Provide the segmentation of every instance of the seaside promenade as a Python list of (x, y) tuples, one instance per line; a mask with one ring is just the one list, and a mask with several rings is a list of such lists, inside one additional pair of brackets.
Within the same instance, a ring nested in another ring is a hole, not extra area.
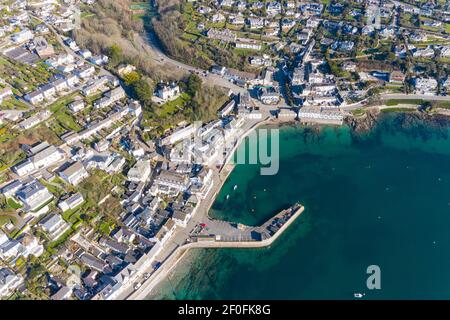
[[(127, 299), (132, 300), (141, 300), (147, 297), (155, 286), (168, 276), (178, 263), (189, 250), (199, 248), (258, 248), (267, 247), (273, 244), (284, 232), (301, 214), (304, 210), (303, 206), (299, 204), (295, 204), (294, 206), (282, 211), (267, 221), (262, 226), (253, 227), (241, 225), (233, 226), (234, 223), (217, 220), (208, 218), (209, 225), (208, 230), (209, 235), (205, 236), (191, 236), (190, 240), (194, 241), (178, 247), (177, 247), (164, 263), (162, 267), (138, 289), (128, 296)], [(241, 235), (235, 238), (236, 234)]]
[[(122, 287), (120, 292), (115, 299), (121, 300), (126, 299), (143, 299), (148, 296), (152, 289), (171, 272), (187, 251), (192, 248), (223, 248), (227, 247), (244, 248), (252, 248), (268, 246), (279, 237), (291, 222), (282, 227), (274, 236), (269, 239), (261, 239), (261, 241), (245, 241), (251, 240), (250, 233), (256, 230), (250, 230), (251, 226), (237, 232), (237, 228), (230, 228), (229, 222), (218, 222), (209, 218), (208, 213), (223, 185), (234, 168), (234, 164), (230, 162), (235, 151), (247, 135), (260, 126), (265, 124), (290, 122), (279, 119), (273, 119), (270, 115), (270, 108), (267, 107), (261, 110), (263, 114), (262, 119), (247, 121), (242, 129), (243, 132), (234, 146), (228, 155), (224, 165), (219, 168), (212, 168), (213, 172), (213, 186), (205, 198), (201, 200), (195, 213), (190, 220), (185, 228), (177, 227), (174, 233), (163, 246), (161, 252), (150, 262), (141, 267), (125, 286)], [(204, 239), (194, 242), (192, 233), (200, 224), (205, 224), (217, 232), (216, 235), (227, 241), (203, 241)], [(160, 266), (155, 271), (154, 262), (159, 262)], [(222, 223), (223, 228), (220, 232), (218, 227)], [(303, 211), (303, 206), (299, 212)], [(233, 240), (241, 240), (237, 242)]]

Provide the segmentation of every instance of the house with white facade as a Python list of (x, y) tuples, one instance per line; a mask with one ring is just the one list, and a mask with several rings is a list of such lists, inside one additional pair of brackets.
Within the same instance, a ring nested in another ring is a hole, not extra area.
[(22, 276), (16, 274), (11, 270), (7, 268), (1, 268), (0, 271), (0, 298), (4, 298), (9, 296), (12, 292), (22, 284), (24, 280)]
[(60, 237), (67, 231), (70, 229), (70, 225), (64, 221), (60, 215), (55, 213), (51, 213), (42, 219), (38, 224), (48, 235), (53, 241), (57, 240)]
[(72, 164), (71, 164), (65, 169), (60, 172), (59, 173), (60, 177), (66, 182), (75, 186), (79, 184), (81, 181), (89, 176), (89, 174), (85, 168), (84, 167), (82, 163), (77, 161)]
[(59, 202), (58, 205), (58, 206), (63, 212), (74, 209), (75, 208), (82, 204), (84, 201), (84, 199), (81, 193), (78, 192), (76, 193), (64, 200)]
[(150, 160), (138, 160), (134, 166), (129, 170), (127, 176), (127, 180), (135, 182), (144, 182), (149, 178), (151, 171), (151, 167)]
[(29, 211), (33, 211), (38, 209), (53, 199), (53, 195), (49, 192), (47, 188), (38, 181), (37, 180), (33, 180), (27, 184), (17, 191), (16, 196), (25, 206), (25, 210)]

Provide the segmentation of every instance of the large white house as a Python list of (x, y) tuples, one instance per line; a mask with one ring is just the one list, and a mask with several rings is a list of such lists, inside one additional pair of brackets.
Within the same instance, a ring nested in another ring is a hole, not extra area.
[(70, 229), (70, 225), (63, 220), (59, 214), (53, 213), (47, 216), (39, 222), (39, 226), (49, 235), (50, 239), (55, 240), (56, 240), (61, 236), (67, 231)]
[(18, 287), (23, 283), (23, 278), (15, 273), (9, 269), (5, 268), (1, 268), (3, 269), (0, 269), (0, 298), (5, 297), (6, 297), (10, 294)]
[(14, 166), (12, 169), (21, 177), (29, 174), (33, 172), (53, 165), (57, 163), (65, 158), (63, 151), (56, 147), (51, 145), (46, 148), (38, 152), (29, 158)]
[(47, 188), (38, 181), (34, 179), (33, 181), (21, 188), (16, 194), (17, 198), (25, 205), (25, 209), (29, 211), (33, 211), (44, 205), (53, 199), (53, 195), (49, 192)]
[(150, 176), (151, 170), (151, 165), (149, 160), (140, 160), (136, 162), (136, 163), (129, 171), (127, 175), (127, 179), (130, 181), (139, 182), (145, 182), (148, 178)]
[(165, 101), (169, 100), (174, 99), (180, 95), (180, 89), (178, 85), (173, 82), (169, 84), (163, 83), (158, 84), (157, 88), (155, 92), (155, 96)]
[(79, 184), (81, 181), (89, 176), (89, 174), (84, 167), (81, 162), (75, 162), (69, 166), (65, 169), (59, 173), (60, 177), (66, 182), (75, 186)]

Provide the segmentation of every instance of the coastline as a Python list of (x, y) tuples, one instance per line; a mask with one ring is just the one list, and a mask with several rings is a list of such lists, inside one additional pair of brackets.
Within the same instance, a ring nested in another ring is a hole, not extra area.
[[(385, 133), (384, 137), (394, 137), (400, 149), (392, 149), (391, 140), (374, 145), (378, 136), (367, 137), (368, 144), (354, 144), (358, 150), (377, 148), (382, 145), (386, 146), (370, 154), (370, 160), (359, 153), (354, 156), (360, 159), (355, 162), (342, 159), (334, 164), (336, 170), (329, 173), (334, 176), (329, 188), (334, 190), (319, 196), (307, 186), (315, 171), (325, 167), (331, 170), (331, 165), (326, 159), (329, 155), (343, 154), (351, 156), (355, 152), (353, 147), (349, 151), (345, 144), (349, 130), (344, 128), (335, 135), (333, 127), (326, 130), (323, 148), (333, 144), (335, 136), (341, 136), (342, 150), (323, 153), (321, 164), (315, 165), (313, 160), (306, 168), (291, 172), (296, 178), (298, 173), (312, 172), (309, 176), (305, 176), (303, 186), (299, 186), (300, 191), (288, 191), (276, 204), (286, 203), (290, 199), (297, 199), (306, 202), (310, 219), (309, 233), (299, 234), (302, 229), (295, 227), (287, 232), (292, 234), (292, 242), (286, 245), (284, 236), (275, 245), (274, 250), (191, 250), (184, 255), (183, 259), (163, 283), (155, 288), (150, 299), (259, 299), (266, 296), (275, 299), (291, 298), (296, 299), (312, 298), (353, 299), (353, 292), (365, 292), (365, 282), (358, 277), (365, 274), (366, 261), (379, 264), (386, 269), (393, 268), (389, 276), (401, 275), (402, 259), (414, 259), (415, 253), (414, 245), (407, 246), (408, 250), (405, 254), (402, 246), (392, 246), (393, 239), (400, 238), (403, 245), (412, 240), (407, 227), (403, 227), (402, 220), (409, 216), (409, 206), (424, 205), (431, 199), (444, 211), (448, 201), (444, 191), (439, 196), (411, 201), (398, 199), (405, 190), (400, 186), (415, 188), (411, 182), (416, 174), (428, 180), (427, 188), (434, 184), (436, 189), (443, 189), (443, 183), (450, 181), (447, 174), (433, 171), (431, 179), (425, 174), (420, 174), (423, 168), (433, 166), (443, 160), (442, 156), (435, 159), (426, 154), (412, 153), (411, 159), (405, 159), (409, 149), (428, 142), (440, 150), (449, 144), (446, 138), (436, 145), (434, 139), (423, 142), (420, 136), (408, 135), (414, 144), (407, 143), (395, 132), (395, 118), (404, 118), (396, 113), (385, 116), (387, 122), (380, 120), (379, 129)], [(293, 181), (286, 169), (282, 174), (286, 177), (265, 181), (251, 176), (258, 168), (246, 169), (236, 166), (236, 170), (226, 185), (227, 190), (219, 195), (221, 202), (234, 184), (238, 184), (240, 194), (232, 195), (229, 200), (236, 199), (242, 207), (242, 212), (237, 217), (244, 217), (253, 205), (254, 201), (243, 198), (242, 194), (255, 195), (262, 201), (262, 190), (273, 182), (274, 186), (268, 190), (274, 191), (282, 189), (280, 182)], [(376, 183), (376, 187), (362, 194), (364, 201), (356, 201), (355, 205), (346, 202), (353, 197), (346, 190), (330, 188), (336, 186), (343, 172), (353, 176), (348, 168), (359, 169), (364, 177), (351, 179), (351, 185), (362, 186), (367, 181)], [(447, 250), (447, 246), (440, 237), (428, 231), (426, 238), (421, 241), (421, 250)], [(390, 297), (401, 298), (407, 296), (407, 289), (401, 287), (405, 282), (399, 281), (396, 291), (367, 292), (367, 299)], [(375, 189), (389, 205), (384, 211), (382, 203), (373, 209), (363, 210)], [(388, 234), (388, 239), (381, 244), (373, 238), (373, 234), (393, 229), (399, 232)], [(312, 152), (321, 150), (319, 140), (310, 139), (305, 142), (316, 147)], [(235, 206), (229, 205), (222, 208), (223, 217), (233, 217), (228, 214)], [(338, 251), (334, 256), (336, 246), (344, 248), (351, 256), (342, 256)], [(385, 157), (386, 150), (392, 150), (392, 157), (398, 160), (392, 162)], [(338, 289), (330, 293), (326, 286), (329, 281)], [(356, 224), (347, 230), (352, 236), (341, 236), (351, 222)], [(389, 256), (395, 253), (401, 257), (391, 263)], [(297, 143), (293, 138), (287, 140), (286, 148)], [(419, 213), (423, 208), (415, 211), (415, 220), (423, 220)], [(360, 253), (364, 260), (355, 262), (352, 258)], [(361, 242), (375, 250), (368, 254)], [(291, 132), (288, 137), (303, 137), (286, 127)], [(337, 214), (347, 207), (352, 210), (347, 214)], [(418, 166), (426, 158), (432, 165)], [(434, 219), (445, 213), (438, 209)], [(248, 172), (248, 178), (234, 179)], [(393, 199), (402, 207), (394, 206), (390, 205)], [(322, 269), (329, 266), (331, 261), (336, 268)], [(395, 163), (395, 166), (382, 166), (386, 163)], [(259, 181), (264, 182), (258, 187), (253, 187)], [(250, 181), (250, 189), (243, 186)], [(342, 203), (333, 200), (343, 198)], [(329, 204), (320, 203), (320, 198)], [(437, 240), (437, 245), (433, 244), (431, 240)], [(433, 264), (441, 258), (435, 257)], [(263, 202), (270, 203), (270, 197)], [(216, 217), (216, 211), (209, 213)], [(266, 282), (273, 278), (273, 284)], [(294, 160), (285, 164), (295, 164)], [(320, 186), (326, 181), (321, 179)], [(305, 156), (298, 159), (309, 159)], [(265, 283), (259, 286), (258, 281)], [(360, 240), (355, 244), (355, 238)]]
[[(230, 162), (236, 150), (247, 136), (254, 130), (264, 125), (288, 125), (298, 123), (294, 120), (283, 120), (267, 117), (251, 125), (240, 137), (237, 142), (231, 150), (224, 165), (220, 169), (217, 174), (219, 184), (214, 184), (210, 193), (204, 200), (207, 201), (205, 208), (205, 204), (199, 204), (200, 208), (192, 218), (194, 220), (203, 213), (205, 215), (209, 217), (210, 210), (217, 196), (220, 192), (224, 183), (225, 183), (232, 171), (234, 170), (235, 164)], [(178, 246), (162, 264), (160, 268), (146, 280), (142, 284), (138, 289), (122, 298), (129, 300), (141, 300), (151, 295), (151, 293), (158, 284), (169, 275), (172, 270), (180, 263), (191, 248), (195, 248), (195, 246), (190, 246), (186, 248), (183, 246)], [(147, 269), (140, 272), (148, 272), (150, 268), (145, 268)]]
[(180, 263), (188, 252), (192, 249), (219, 248), (233, 248), (246, 249), (267, 247), (273, 244), (284, 232), (304, 211), (304, 207), (300, 206), (284, 225), (271, 237), (260, 241), (238, 242), (193, 242), (177, 248), (175, 252), (171, 255), (170, 260), (165, 263), (171, 262), (168, 268), (162, 272), (155, 278), (147, 284), (148, 287), (144, 290), (130, 296), (130, 299), (135, 300), (141, 300), (149, 297), (157, 285), (173, 271), (176, 266)]
[[(191, 244), (177, 247), (164, 262), (160, 268), (149, 278), (142, 283), (141, 287), (124, 298), (128, 299), (137, 300), (145, 299), (151, 296), (154, 289), (167, 277), (173, 272), (176, 267), (180, 265), (191, 249), (209, 247), (211, 248), (218, 247), (213, 244), (208, 244), (202, 243), (200, 247), (199, 245)], [(230, 162), (236, 150), (251, 132), (261, 126), (266, 125), (282, 126), (297, 125), (301, 123), (295, 120), (275, 119), (268, 117), (251, 125), (239, 139), (227, 157), (226, 164), (222, 166), (218, 172), (218, 184), (214, 185), (211, 191), (211, 196), (205, 197), (206, 204), (201, 204), (202, 210), (204, 215), (209, 217), (209, 213), (212, 206), (223, 185), (233, 170), (236, 165)], [(383, 113), (377, 108), (373, 108), (368, 111), (370, 118), (368, 122), (367, 118), (367, 114), (362, 117), (351, 116), (347, 118), (352, 119), (353, 123), (363, 124), (363, 131), (360, 127), (356, 127), (350, 122), (345, 120), (344, 125), (348, 125), (354, 133), (369, 131), (376, 125), (378, 119)], [(418, 118), (428, 117), (433, 118), (436, 114), (429, 115), (413, 111), (415, 112), (405, 113), (407, 115), (413, 114)], [(192, 219), (202, 214), (202, 212), (198, 212)], [(399, 113), (405, 112), (393, 110), (392, 112)], [(326, 124), (314, 124), (320, 127)], [(376, 110), (374, 114), (369, 111)], [(447, 121), (447, 115), (444, 115)], [(440, 113), (436, 115), (442, 116)]]

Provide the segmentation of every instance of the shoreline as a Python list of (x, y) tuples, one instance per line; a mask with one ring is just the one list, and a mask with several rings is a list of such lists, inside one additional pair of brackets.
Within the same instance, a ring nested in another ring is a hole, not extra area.
[[(220, 183), (212, 187), (211, 196), (208, 196), (204, 199), (209, 201), (205, 209), (205, 215), (210, 218), (209, 213), (211, 208), (214, 203), (217, 196), (220, 192), (224, 184), (235, 167), (235, 163), (230, 163), (230, 161), (238, 147), (242, 144), (243, 141), (251, 132), (264, 125), (286, 125), (298, 123), (298, 121), (294, 120), (275, 119), (270, 117), (267, 117), (253, 124), (239, 138), (227, 157), (225, 164), (218, 170), (217, 177), (219, 182)], [(129, 300), (141, 300), (151, 295), (151, 293), (157, 285), (163, 281), (170, 273), (183, 259), (186, 253), (188, 253), (190, 248), (179, 251), (183, 246), (178, 246), (163, 262), (161, 266), (158, 270), (142, 283), (141, 287), (122, 298)], [(197, 212), (191, 219), (193, 220), (201, 214), (201, 212)], [(149, 267), (144, 270), (140, 272), (148, 272)]]
[[(174, 269), (182, 262), (184, 257), (190, 252), (190, 249), (213, 248), (219, 248), (222, 246), (214, 246), (214, 244), (205, 244), (203, 242), (201, 246), (190, 244), (177, 247), (163, 262), (160, 268), (146, 280), (142, 283), (141, 287), (125, 297), (125, 299), (140, 300), (145, 299), (152, 296), (152, 292), (163, 280), (167, 278)], [(309, 126), (312, 124), (305, 124), (293, 119), (280, 119), (268, 117), (251, 125), (239, 139), (227, 157), (227, 162), (216, 172), (219, 184), (215, 185), (210, 192), (212, 192), (211, 196), (207, 196), (205, 200), (209, 201), (204, 209), (204, 215), (209, 217), (210, 210), (217, 196), (231, 173), (234, 169), (236, 165), (230, 162), (236, 150), (250, 133), (260, 127), (266, 125), (282, 126), (303, 125)], [(374, 118), (376, 120), (382, 115), (381, 108), (371, 108), (363, 117), (351, 116), (349, 118), (356, 122), (366, 122), (367, 114), (371, 114), (370, 110), (378, 110)], [(342, 124), (349, 126), (356, 134), (359, 130), (353, 126), (346, 121)], [(312, 126), (325, 126), (329, 125), (333, 126), (333, 124), (325, 124), (317, 123)], [(376, 125), (376, 121), (371, 123), (367, 130), (372, 130), (374, 125)], [(417, 111), (412, 112), (422, 117), (425, 116)], [(400, 114), (405, 112), (395, 110), (394, 112)], [(199, 215), (199, 211), (192, 219)], [(426, 115), (432, 117), (436, 114), (432, 114), (433, 115)], [(441, 116), (441, 114), (436, 115)]]
[[(281, 226), (279, 230), (270, 237), (259, 241), (243, 241), (235, 242), (229, 241), (193, 242), (177, 248), (176, 250), (169, 259), (176, 260), (170, 264), (168, 268), (158, 275), (159, 277), (153, 279), (149, 284), (148, 289), (141, 292), (137, 292), (129, 297), (134, 300), (143, 300), (150, 296), (152, 292), (162, 280), (168, 277), (175, 268), (192, 249), (213, 249), (211, 248), (220, 249), (228, 248), (243, 249), (251, 249), (268, 247), (278, 240), (278, 239), (286, 230), (304, 212), (304, 206), (300, 205), (286, 222)], [(285, 211), (282, 211), (270, 219), (261, 226), (267, 225), (265, 224)], [(166, 261), (167, 264), (170, 261)]]

